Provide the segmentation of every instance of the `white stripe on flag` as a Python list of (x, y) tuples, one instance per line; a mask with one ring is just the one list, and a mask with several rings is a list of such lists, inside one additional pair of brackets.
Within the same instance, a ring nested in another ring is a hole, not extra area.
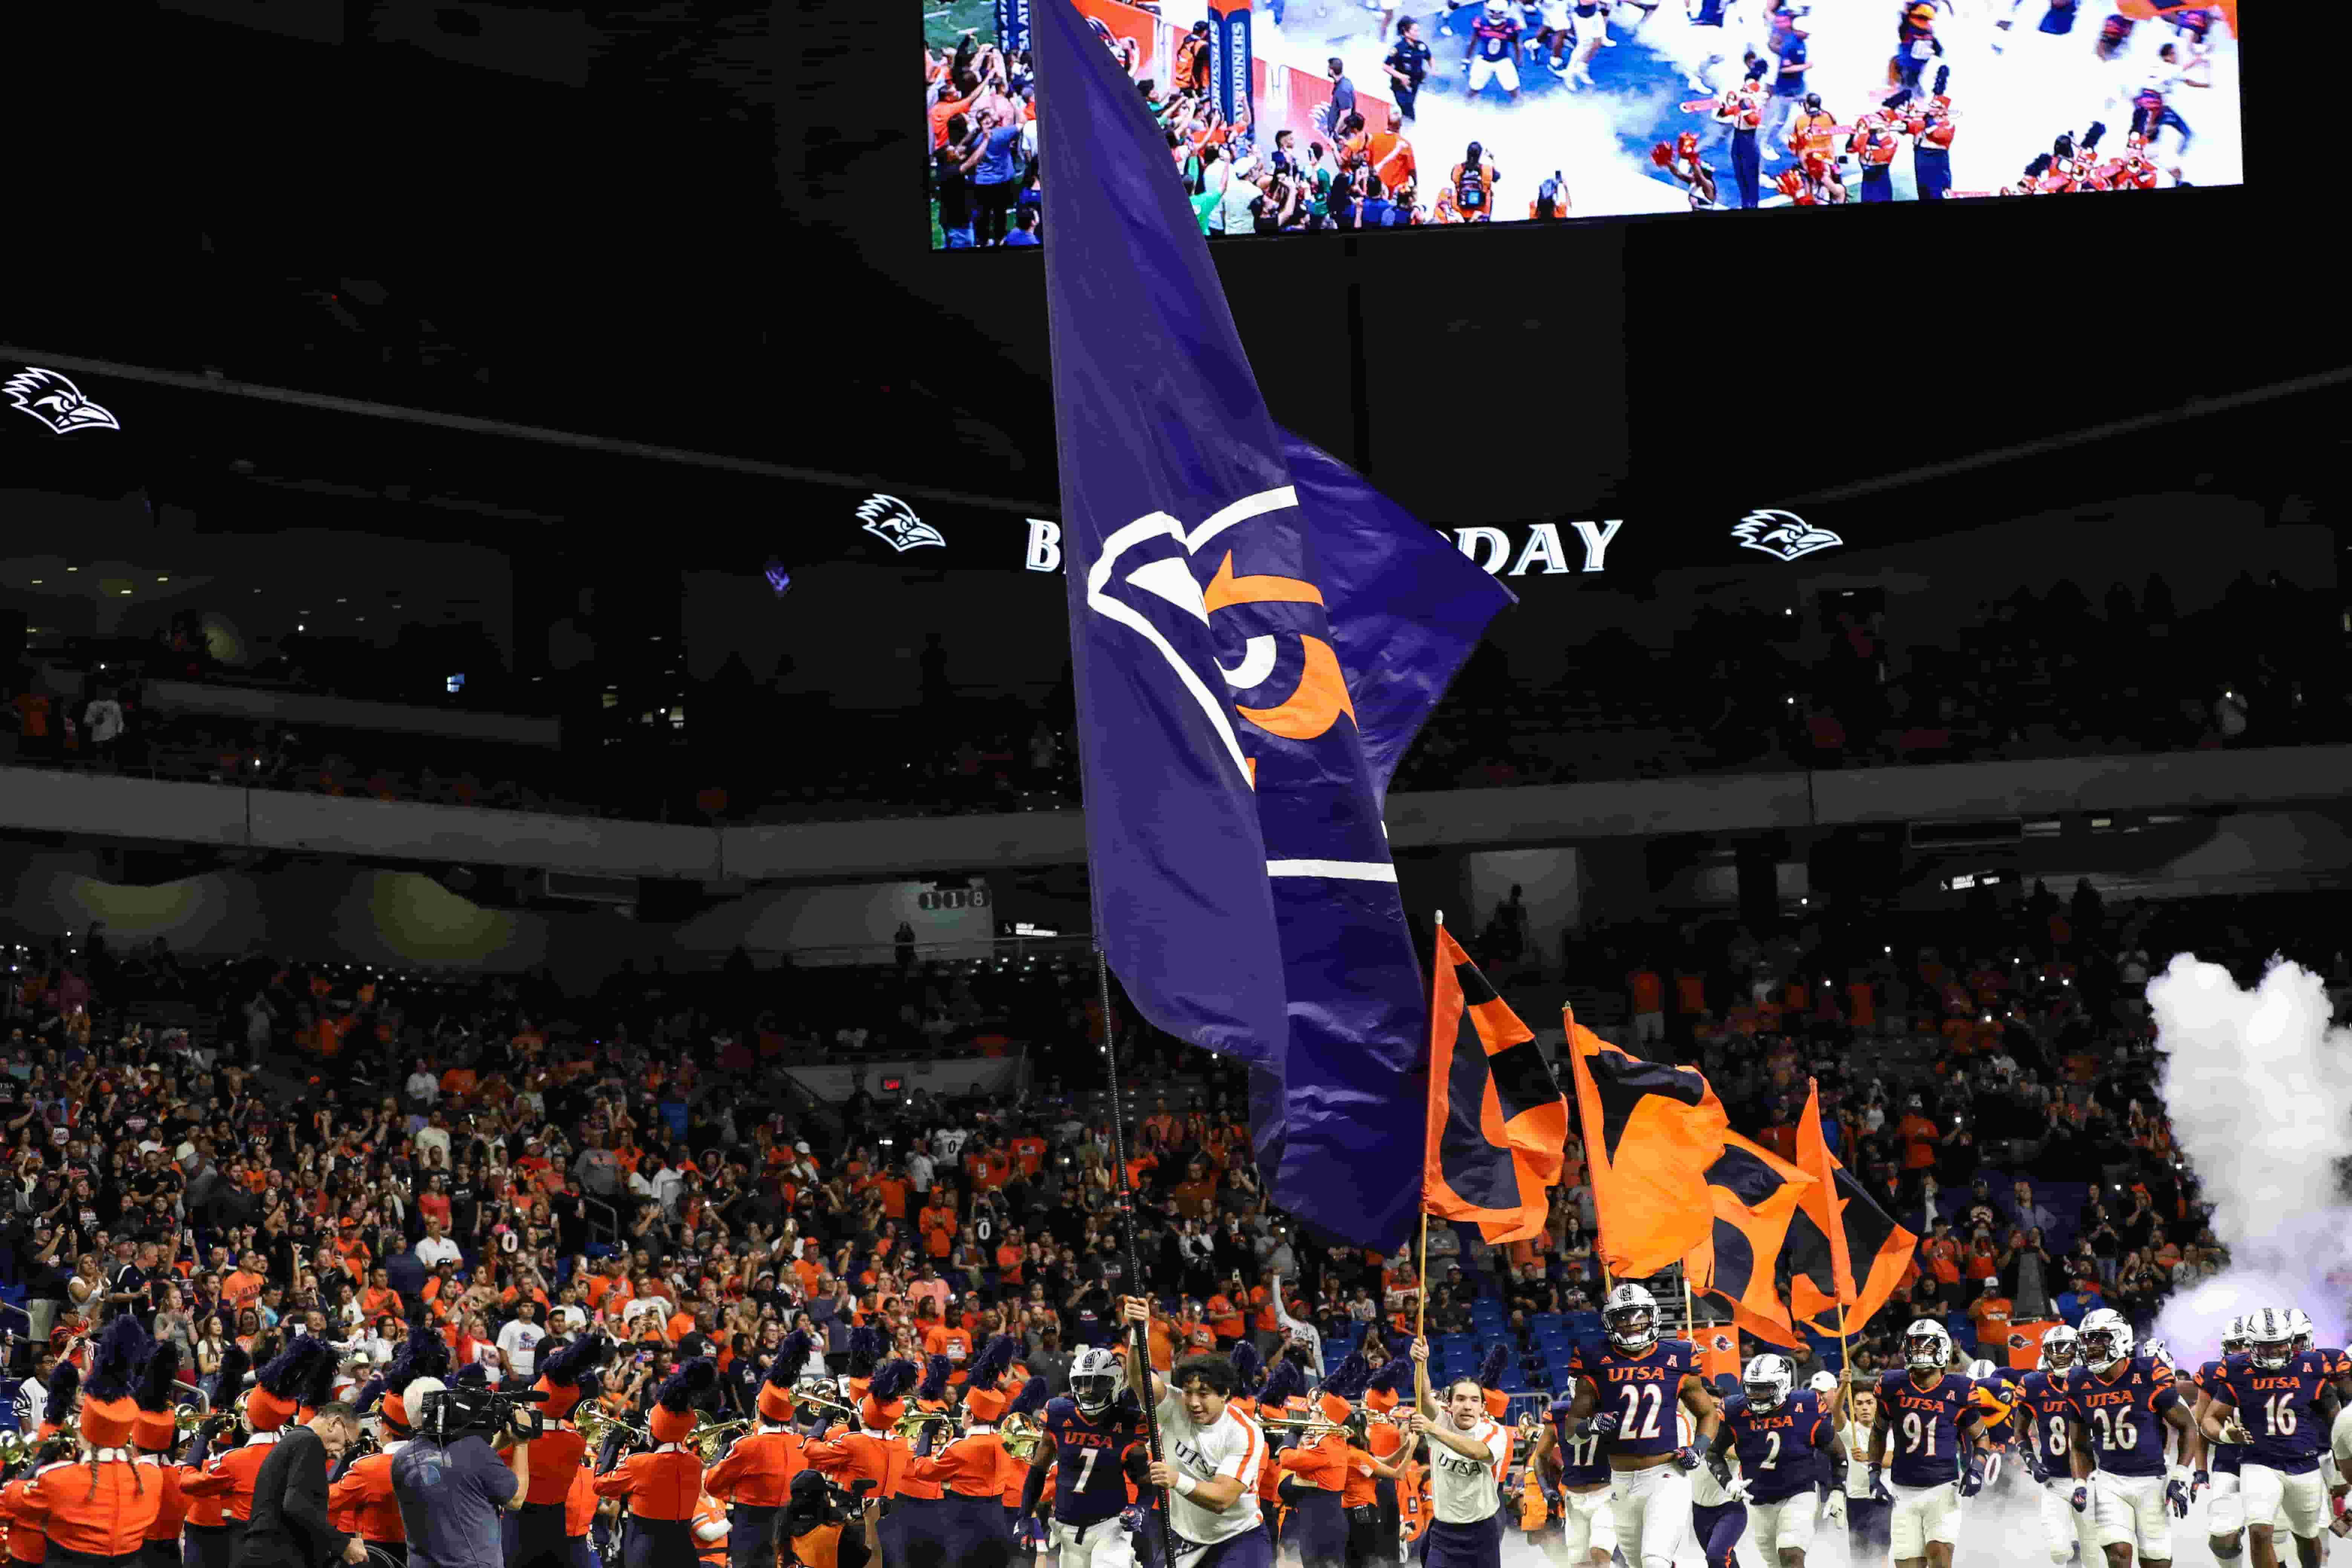
[(1270, 877), (1316, 877), (1393, 883), (1398, 879), (1393, 865), (1389, 863), (1315, 859), (1269, 860), (1266, 868)]

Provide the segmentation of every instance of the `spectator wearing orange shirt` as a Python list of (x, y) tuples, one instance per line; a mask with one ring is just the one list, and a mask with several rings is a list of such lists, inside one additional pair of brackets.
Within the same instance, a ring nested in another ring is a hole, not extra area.
[(964, 1164), (972, 1186), (977, 1190), (992, 1191), (1000, 1189), (1010, 1180), (1012, 1162), (1002, 1138), (998, 1137), (987, 1146), (966, 1155)]
[(1925, 1260), (1927, 1272), (1934, 1282), (1937, 1295), (1948, 1310), (1958, 1308), (1962, 1299), (1961, 1272), (1961, 1247), (1953, 1236), (1949, 1220), (1939, 1216), (1933, 1224), (1930, 1237), (1920, 1244), (1920, 1251)]
[(1978, 1354), (1994, 1360), (1997, 1365), (2006, 1364), (2008, 1353), (2007, 1342), (2008, 1328), (2013, 1314), (2013, 1300), (2001, 1293), (1999, 1279), (1989, 1277), (1982, 1279), (1979, 1296), (1968, 1308), (1969, 1319), (1976, 1325)]
[(1636, 1045), (1664, 1041), (1664, 984), (1660, 973), (1646, 963), (1627, 975)]

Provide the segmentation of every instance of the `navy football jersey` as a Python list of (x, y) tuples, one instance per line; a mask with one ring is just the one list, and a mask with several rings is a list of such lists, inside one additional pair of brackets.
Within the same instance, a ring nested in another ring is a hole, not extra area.
[(2068, 1369), (2064, 1391), (2072, 1408), (2072, 1417), (2088, 1429), (2095, 1467), (2116, 1476), (2144, 1477), (2165, 1475), (2165, 1413), (2179, 1401), (2172, 1368), (2142, 1351), (2132, 1355), (2123, 1370), (2110, 1380), (2082, 1365)]
[(1131, 1390), (1122, 1390), (1114, 1405), (1098, 1417), (1089, 1418), (1066, 1396), (1051, 1399), (1043, 1413), (1042, 1426), (1056, 1446), (1053, 1510), (1055, 1520), (1075, 1526), (1089, 1525), (1116, 1516), (1129, 1504), (1124, 1461), (1129, 1449), (1146, 1442), (1142, 1413)]
[(2027, 1443), (2051, 1474), (2063, 1477), (2071, 1474), (2071, 1402), (2047, 1371), (2036, 1370), (2023, 1373), (2018, 1381), (2019, 1402), (2012, 1407), (2012, 1421), (2021, 1428)]
[(1958, 1480), (1963, 1462), (1962, 1420), (1972, 1423), (1979, 1416), (1972, 1398), (1976, 1384), (1964, 1375), (1945, 1372), (1927, 1389), (1919, 1388), (1907, 1371), (1891, 1370), (1881, 1373), (1878, 1405), (1889, 1427), (1887, 1450), (1891, 1457), (1887, 1478), (1892, 1484), (1925, 1489)]
[(1490, 21), (1482, 15), (1473, 26), (1472, 34), (1474, 47), (1478, 58), (1491, 62), (1515, 58), (1521, 30), (1516, 22), (1508, 20)]
[(1722, 1424), (1731, 1435), (1750, 1500), (1769, 1504), (1812, 1489), (1820, 1468), (1813, 1446), (1826, 1427), (1818, 1395), (1809, 1389), (1795, 1390), (1769, 1414), (1752, 1409), (1745, 1393), (1733, 1395), (1722, 1405)]
[(1582, 1489), (1609, 1481), (1610, 1471), (1605, 1454), (1610, 1440), (1593, 1434), (1576, 1441), (1570, 1437), (1569, 1414), (1574, 1403), (1573, 1394), (1552, 1401), (1547, 1415), (1561, 1465), (1561, 1485), (1568, 1489)]
[(2316, 1469), (2319, 1453), (2327, 1441), (2327, 1425), (2316, 1408), (2319, 1392), (2330, 1381), (2330, 1364), (2325, 1352), (2295, 1352), (2283, 1368), (2273, 1371), (2256, 1367), (2246, 1353), (2228, 1356), (2211, 1391), (2216, 1398), (2232, 1404), (2252, 1441), (2250, 1445), (2219, 1447), (2240, 1453), (2242, 1461), (2295, 1475)]
[[(2244, 1453), (2244, 1446), (2230, 1444), (2208, 1444), (2207, 1448), (2210, 1473), (2239, 1475)], [(2193, 1375), (2197, 1386), (2207, 1394), (2223, 1398), (2232, 1397), (2221, 1387), (2219, 1380), (2224, 1367), (2223, 1360), (2213, 1360), (2201, 1364)]]
[(1617, 1414), (1620, 1422), (1612, 1441), (1614, 1450), (1631, 1455), (1664, 1455), (1677, 1449), (1675, 1415), (1683, 1376), (1699, 1374), (1696, 1347), (1685, 1339), (1661, 1339), (1639, 1354), (1627, 1354), (1601, 1335), (1580, 1342), (1571, 1355), (1570, 1373), (1595, 1384), (1599, 1400), (1595, 1414)]

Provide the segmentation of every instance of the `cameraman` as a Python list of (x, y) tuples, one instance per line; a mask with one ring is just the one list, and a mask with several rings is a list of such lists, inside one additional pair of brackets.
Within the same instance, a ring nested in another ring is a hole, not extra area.
[[(415, 1436), (393, 1460), (392, 1479), (406, 1533), (410, 1568), (502, 1568), (501, 1513), (520, 1510), (528, 1490), (530, 1422), (525, 1411), (513, 1411), (510, 1428), (499, 1432), (491, 1426), (503, 1405), (478, 1390), (455, 1389), (429, 1377), (415, 1380), (403, 1394), (403, 1403), (415, 1414)], [(511, 1451), (512, 1468), (499, 1457), (502, 1451)]]

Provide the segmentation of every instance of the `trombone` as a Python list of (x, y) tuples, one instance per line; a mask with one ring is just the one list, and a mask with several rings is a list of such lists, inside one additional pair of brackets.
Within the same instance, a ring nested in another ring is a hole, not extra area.
[(1349, 1429), (1348, 1424), (1333, 1423), (1318, 1417), (1286, 1417), (1261, 1418), (1257, 1424), (1262, 1429), (1296, 1432), (1302, 1442), (1312, 1442), (1329, 1433), (1346, 1433)]
[(749, 1424), (740, 1417), (699, 1426), (688, 1438), (706, 1468), (716, 1464)]
[(932, 1423), (952, 1423), (957, 1419), (953, 1415), (944, 1412), (908, 1412), (901, 1416), (893, 1428), (896, 1435), (911, 1444), (925, 1425)]

